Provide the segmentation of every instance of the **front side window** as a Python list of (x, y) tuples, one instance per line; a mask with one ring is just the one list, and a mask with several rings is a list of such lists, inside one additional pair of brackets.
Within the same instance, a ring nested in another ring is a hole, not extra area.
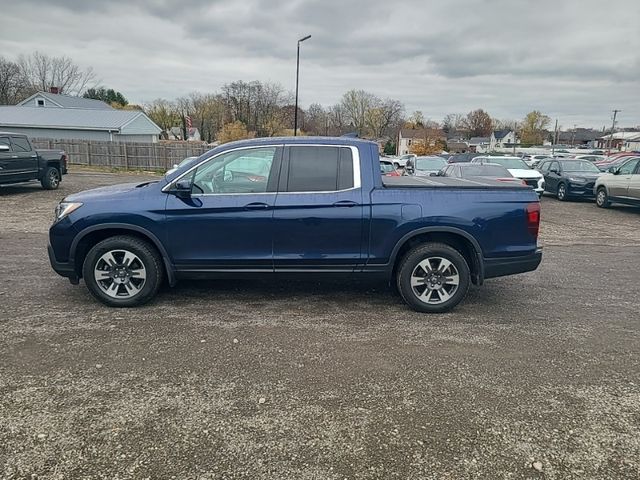
[(627, 162), (620, 168), (619, 173), (619, 174), (626, 175), (632, 174), (634, 171), (636, 166), (640, 160), (640, 159), (634, 159)]
[(547, 173), (549, 169), (550, 162), (544, 162), (540, 165), (539, 170), (543, 173)]
[(322, 146), (290, 146), (289, 153), (287, 184), (283, 190), (287, 192), (329, 192), (349, 189), (354, 187), (354, 169), (351, 148)]
[(14, 151), (19, 152), (30, 152), (31, 148), (27, 139), (23, 137), (12, 137), (11, 139), (13, 146)]
[(239, 150), (226, 153), (218, 156), (197, 167), (193, 177), (192, 194), (208, 194), (259, 193), (267, 192), (267, 187), (277, 149), (276, 147), (259, 148)]

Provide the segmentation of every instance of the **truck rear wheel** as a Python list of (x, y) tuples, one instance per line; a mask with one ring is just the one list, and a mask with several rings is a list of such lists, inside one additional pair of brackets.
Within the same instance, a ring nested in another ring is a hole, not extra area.
[(437, 313), (449, 311), (462, 301), (466, 295), (470, 285), (470, 269), (464, 257), (455, 249), (446, 244), (438, 243), (427, 243), (418, 246), (409, 251), (402, 261), (397, 273), (397, 281), (398, 289), (406, 303), (414, 310), (427, 313)]
[(154, 247), (140, 239), (128, 236), (115, 236), (104, 240), (95, 245), (88, 253), (83, 264), (83, 277), (88, 288), (95, 298), (108, 306), (117, 307), (132, 307), (141, 305), (152, 299), (157, 292), (162, 280), (163, 272), (162, 259)]
[(55, 167), (47, 167), (41, 180), (41, 184), (44, 189), (49, 190), (54, 190), (58, 188), (61, 180), (61, 175), (59, 170)]

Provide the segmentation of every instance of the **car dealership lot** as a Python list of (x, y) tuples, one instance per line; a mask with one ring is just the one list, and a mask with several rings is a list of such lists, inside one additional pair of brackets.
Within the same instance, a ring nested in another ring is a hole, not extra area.
[(165, 288), (154, 303), (139, 309), (108, 309), (94, 300), (82, 285), (76, 288), (50, 270), (46, 253), (47, 231), (56, 204), (65, 194), (102, 185), (148, 179), (142, 175), (83, 173), (66, 175), (58, 191), (42, 191), (37, 184), (0, 188), (0, 324), (3, 333), (0, 348), (0, 458), (3, 478), (79, 478), (337, 478), (504, 478), (634, 478), (640, 475), (640, 227), (640, 209), (615, 206), (605, 211), (588, 202), (561, 203), (547, 196), (542, 199), (541, 242), (546, 250), (541, 268), (533, 273), (488, 281), (484, 288), (472, 288), (466, 300), (452, 314), (426, 315), (410, 311), (396, 294), (381, 284), (218, 281), (180, 283), (175, 289)]

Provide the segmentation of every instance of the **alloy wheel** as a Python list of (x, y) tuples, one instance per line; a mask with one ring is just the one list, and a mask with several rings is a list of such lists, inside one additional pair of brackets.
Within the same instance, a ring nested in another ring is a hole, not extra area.
[(101, 256), (96, 263), (94, 270), (94, 278), (100, 289), (110, 297), (119, 299), (130, 298), (138, 294), (144, 286), (146, 281), (146, 269), (143, 263), (138, 256), (127, 250), (111, 250)]
[(411, 274), (411, 287), (415, 296), (422, 302), (434, 305), (441, 304), (447, 301), (455, 294), (458, 289), (460, 281), (459, 273), (453, 263), (445, 258), (441, 257), (430, 257), (420, 261)]

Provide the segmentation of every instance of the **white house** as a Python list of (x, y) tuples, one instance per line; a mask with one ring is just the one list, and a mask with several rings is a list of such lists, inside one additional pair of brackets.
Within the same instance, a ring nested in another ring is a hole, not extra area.
[(504, 148), (518, 143), (518, 139), (516, 133), (509, 129), (505, 129), (492, 132), (489, 142), (489, 150), (491, 151), (497, 148)]
[(60, 140), (69, 139), (100, 141), (110, 141), (124, 143), (153, 143), (158, 141), (161, 130), (142, 110), (123, 110), (115, 109), (103, 102), (98, 100), (47, 92), (39, 92), (14, 106), (0, 106), (0, 129), (13, 132), (25, 134), (33, 138), (40, 138)]
[(427, 142), (433, 145), (438, 140), (446, 141), (446, 136), (442, 130), (430, 128), (401, 128), (398, 135), (397, 152), (398, 155), (403, 155), (411, 153), (411, 145), (415, 142)]

